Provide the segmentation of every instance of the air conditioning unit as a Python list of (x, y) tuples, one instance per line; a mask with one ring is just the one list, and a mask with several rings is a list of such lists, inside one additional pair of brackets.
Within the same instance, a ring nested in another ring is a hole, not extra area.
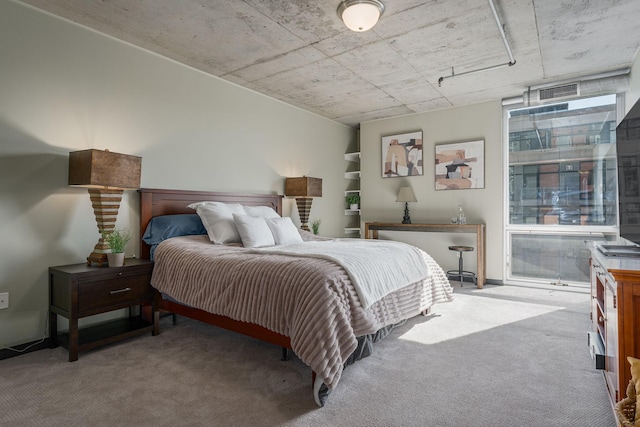
[(529, 106), (570, 99), (581, 97), (602, 95), (623, 92), (629, 89), (629, 79), (628, 74), (578, 81), (558, 84), (553, 86), (532, 88), (523, 93), (523, 100), (524, 104)]

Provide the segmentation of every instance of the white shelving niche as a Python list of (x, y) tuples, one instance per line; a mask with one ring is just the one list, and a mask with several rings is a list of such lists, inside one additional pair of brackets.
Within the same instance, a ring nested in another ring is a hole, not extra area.
[[(359, 195), (361, 194), (360, 185), (360, 151), (345, 153), (344, 158), (349, 163), (345, 172), (345, 177), (348, 181), (348, 182), (345, 192), (345, 198), (350, 194), (356, 193)], [(351, 235), (354, 234), (358, 236), (360, 235), (360, 208), (356, 210), (353, 210), (346, 206), (345, 211), (345, 215), (347, 218), (347, 224), (344, 229), (345, 234)]]

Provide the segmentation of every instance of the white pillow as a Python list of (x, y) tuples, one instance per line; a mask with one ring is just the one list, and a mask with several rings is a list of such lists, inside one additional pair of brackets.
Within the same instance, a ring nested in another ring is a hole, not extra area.
[(244, 247), (259, 247), (272, 246), (275, 244), (273, 235), (264, 218), (245, 215), (233, 214), (233, 218), (241, 238)]
[(245, 213), (250, 216), (268, 218), (279, 218), (280, 216), (273, 208), (266, 206), (244, 206)]
[(227, 243), (240, 242), (241, 239), (233, 219), (233, 214), (244, 214), (244, 210), (241, 204), (228, 204), (220, 202), (199, 202), (188, 205), (189, 208), (195, 209), (201, 219), (211, 241), (216, 244), (223, 244)]
[(290, 217), (278, 217), (278, 218), (265, 219), (267, 225), (271, 231), (276, 245), (284, 245), (304, 242), (298, 230), (292, 221)]

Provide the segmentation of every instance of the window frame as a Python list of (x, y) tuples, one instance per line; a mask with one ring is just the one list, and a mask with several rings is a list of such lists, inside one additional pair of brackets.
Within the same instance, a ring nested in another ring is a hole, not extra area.
[[(509, 119), (510, 111), (528, 108), (534, 108), (595, 97), (603, 95), (593, 95), (566, 99), (526, 106), (522, 100), (503, 102), (503, 222), (504, 226), (503, 241), (503, 282), (513, 284), (538, 285), (553, 285), (560, 284), (551, 282), (547, 279), (516, 276), (512, 275), (512, 236), (520, 234), (558, 235), (575, 236), (584, 236), (589, 239), (604, 240), (619, 239), (619, 209), (617, 185), (617, 163), (614, 168), (615, 178), (615, 187), (612, 192), (615, 198), (615, 225), (574, 225), (552, 224), (511, 224), (510, 204), (510, 158)], [(624, 115), (624, 93), (615, 93), (616, 99), (616, 126)], [(589, 287), (589, 282), (575, 282), (562, 280), (562, 285)]]

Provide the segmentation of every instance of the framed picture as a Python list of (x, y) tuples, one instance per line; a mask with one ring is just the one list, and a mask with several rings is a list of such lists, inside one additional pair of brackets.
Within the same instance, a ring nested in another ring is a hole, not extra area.
[(475, 141), (436, 145), (435, 150), (435, 190), (470, 189), (484, 188), (484, 140), (479, 140)]
[(402, 177), (423, 175), (424, 171), (423, 166), (423, 148), (422, 131), (413, 132), (382, 137), (382, 177)]

